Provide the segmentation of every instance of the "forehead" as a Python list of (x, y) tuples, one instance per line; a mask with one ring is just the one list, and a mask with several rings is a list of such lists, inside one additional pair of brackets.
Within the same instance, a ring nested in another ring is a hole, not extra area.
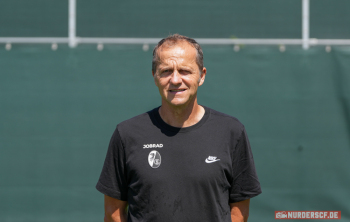
[(165, 44), (161, 46), (158, 51), (159, 62), (160, 65), (163, 64), (171, 63), (175, 61), (178, 63), (196, 63), (197, 52), (195, 48), (190, 44), (185, 41), (180, 41), (174, 44), (169, 44), (163, 43)]

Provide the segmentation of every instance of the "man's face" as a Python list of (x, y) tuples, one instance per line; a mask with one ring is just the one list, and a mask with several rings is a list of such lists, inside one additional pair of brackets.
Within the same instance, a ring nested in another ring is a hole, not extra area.
[(152, 73), (156, 84), (159, 90), (163, 102), (167, 102), (169, 105), (176, 106), (188, 105), (189, 103), (195, 101), (198, 87), (204, 83), (206, 73), (206, 69), (204, 67), (201, 74), (198, 66), (196, 62), (196, 55), (197, 57), (196, 49), (188, 43), (184, 41), (180, 41), (175, 45), (169, 47), (167, 46), (161, 46), (158, 51), (159, 62), (155, 73)]

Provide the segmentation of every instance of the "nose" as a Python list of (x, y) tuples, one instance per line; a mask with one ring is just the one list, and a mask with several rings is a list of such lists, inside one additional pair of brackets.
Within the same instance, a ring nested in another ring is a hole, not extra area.
[(180, 73), (176, 70), (175, 69), (171, 76), (170, 83), (174, 85), (178, 85), (181, 84), (182, 81)]

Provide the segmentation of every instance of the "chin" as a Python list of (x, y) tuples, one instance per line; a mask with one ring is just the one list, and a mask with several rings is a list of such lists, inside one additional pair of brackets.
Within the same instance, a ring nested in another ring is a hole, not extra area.
[(170, 96), (167, 98), (166, 96), (164, 99), (169, 105), (174, 106), (180, 107), (181, 106), (185, 106), (191, 103), (192, 98), (187, 96), (175, 97)]
[(170, 101), (169, 104), (173, 106), (181, 106), (187, 103), (180, 102), (176, 102)]
[(177, 100), (168, 101), (170, 105), (171, 104), (173, 106), (183, 106), (187, 104), (188, 104), (188, 100), (179, 100), (175, 99)]

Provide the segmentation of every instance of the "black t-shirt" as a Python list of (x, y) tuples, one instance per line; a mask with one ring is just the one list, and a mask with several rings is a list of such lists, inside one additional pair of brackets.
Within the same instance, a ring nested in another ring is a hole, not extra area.
[(205, 113), (201, 120), (193, 126), (182, 128), (177, 128), (169, 125), (161, 119), (157, 108), (118, 124), (111, 140), (101, 175), (96, 187), (99, 191), (108, 196), (128, 202), (128, 222), (135, 222), (200, 222), (231, 222), (229, 203), (237, 202), (254, 197), (261, 193), (260, 185), (256, 172), (249, 142), (244, 126), (235, 118), (205, 107)]

